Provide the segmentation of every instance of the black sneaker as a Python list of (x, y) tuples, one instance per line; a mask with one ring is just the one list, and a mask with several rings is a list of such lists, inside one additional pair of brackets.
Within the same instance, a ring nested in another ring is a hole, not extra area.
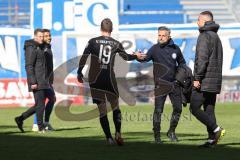
[(215, 134), (213, 132), (212, 134), (208, 134), (208, 138), (205, 139), (209, 140), (214, 140), (215, 138)]
[(175, 133), (176, 132), (170, 131), (167, 132), (167, 136), (170, 140), (170, 141), (174, 142), (178, 142), (178, 139)]
[(215, 137), (214, 142), (216, 144), (220, 141), (225, 134), (226, 131), (224, 130), (226, 129), (220, 128), (220, 130), (215, 133)]
[(160, 137), (156, 137), (155, 139), (155, 143), (158, 144), (163, 144), (163, 143)]
[(116, 132), (115, 137), (115, 141), (117, 145), (122, 146), (124, 144), (124, 140), (119, 132)]
[(160, 137), (160, 132), (154, 132), (154, 139), (156, 144), (163, 144), (163, 143)]
[(17, 125), (17, 126), (22, 133), (24, 133), (23, 125), (23, 121), (19, 118), (21, 117), (15, 117), (15, 121)]
[(208, 142), (206, 142), (198, 147), (202, 148), (213, 148), (215, 146), (214, 141), (212, 142), (206, 141)]

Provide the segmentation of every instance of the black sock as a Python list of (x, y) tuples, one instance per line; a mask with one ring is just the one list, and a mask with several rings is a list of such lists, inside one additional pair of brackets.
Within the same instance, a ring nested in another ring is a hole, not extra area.
[(120, 134), (121, 130), (121, 111), (119, 109), (115, 109), (113, 112), (113, 120), (115, 125), (115, 129), (117, 133), (118, 131)]
[(107, 116), (107, 115), (100, 117), (100, 123), (103, 130), (105, 134), (106, 138), (112, 138), (111, 132), (110, 131), (109, 122)]

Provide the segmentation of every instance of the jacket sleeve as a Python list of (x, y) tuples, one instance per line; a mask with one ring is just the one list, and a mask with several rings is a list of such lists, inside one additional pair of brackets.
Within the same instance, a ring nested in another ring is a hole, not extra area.
[(129, 61), (137, 59), (137, 56), (132, 54), (128, 54), (123, 47), (121, 43), (119, 43), (117, 50), (117, 51), (122, 58), (127, 61)]
[(178, 65), (185, 65), (186, 63), (186, 62), (182, 53), (179, 47), (176, 48), (178, 48), (178, 52), (177, 61)]
[(209, 39), (209, 35), (206, 33), (201, 33), (198, 38), (196, 49), (195, 63), (194, 68), (194, 80), (200, 81), (200, 83), (205, 75), (207, 67), (209, 62), (209, 58), (211, 53), (209, 45), (211, 43)]
[(79, 64), (78, 71), (77, 72), (78, 76), (82, 77), (83, 76), (82, 71), (82, 70), (84, 67), (86, 63), (88, 57), (91, 53), (91, 42), (90, 40), (84, 50), (83, 54), (80, 59)]
[(36, 79), (34, 67), (36, 62), (37, 54), (35, 50), (35, 47), (33, 46), (28, 46), (27, 48), (26, 46), (25, 53), (25, 68), (28, 80), (29, 80), (30, 85), (37, 84), (37, 80)]
[(50, 75), (49, 79), (49, 83), (52, 84), (53, 84), (54, 80), (54, 73), (53, 71)]
[(50, 56), (47, 58), (49, 58), (48, 63), (49, 63), (48, 66), (50, 68), (48, 68), (50, 71), (51, 72), (49, 78), (49, 83), (52, 84), (53, 84), (54, 80), (54, 76), (53, 63), (53, 54), (51, 48), (51, 47), (50, 45), (47, 51)]

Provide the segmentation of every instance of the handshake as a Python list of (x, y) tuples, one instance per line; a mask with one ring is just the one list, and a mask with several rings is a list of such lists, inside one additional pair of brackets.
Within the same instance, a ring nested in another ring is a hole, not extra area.
[(144, 60), (145, 59), (147, 55), (144, 53), (140, 51), (136, 52), (132, 52), (134, 53), (132, 54), (137, 56), (137, 60)]

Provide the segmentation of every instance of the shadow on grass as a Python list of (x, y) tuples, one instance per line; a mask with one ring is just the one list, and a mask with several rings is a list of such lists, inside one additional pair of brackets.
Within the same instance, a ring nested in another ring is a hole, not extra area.
[(72, 128), (61, 128), (54, 130), (57, 131), (66, 131), (75, 130), (86, 129), (93, 128), (91, 127), (74, 127)]
[[(127, 141), (124, 146), (108, 146), (103, 136), (73, 138), (55, 137), (47, 137), (47, 135), (32, 136), (21, 134), (8, 134), (0, 133), (0, 152), (2, 160), (12, 160), (16, 159), (33, 160), (69, 160), (73, 159), (76, 160), (80, 159), (87, 160), (93, 159), (98, 160), (114, 159), (115, 160), (131, 159), (144, 160), (153, 159), (172, 160), (170, 159), (199, 160), (206, 159), (211, 160), (228, 159), (232, 160), (239, 159), (240, 148), (234, 148), (227, 145), (238, 145), (239, 143), (220, 144), (213, 148), (199, 148), (195, 145), (178, 143), (155, 144), (151, 142), (141, 142), (142, 139), (134, 139), (130, 140), (128, 139), (137, 135), (143, 137), (152, 133), (144, 132), (130, 132), (128, 133), (124, 133)], [(189, 136), (199, 136), (192, 134), (186, 134)], [(67, 134), (68, 132), (63, 131), (63, 134)]]
[[(207, 135), (201, 134), (196, 134), (180, 133), (176, 133), (177, 136), (179, 140), (179, 142), (182, 141), (193, 141), (206, 140), (207, 138), (208, 137), (204, 138), (201, 138)], [(127, 132), (129, 133), (124, 133), (125, 136), (126, 134), (129, 138), (127, 139), (138, 139), (140, 137), (145, 137), (145, 136), (149, 137), (153, 137), (153, 132)], [(161, 137), (163, 138), (167, 138), (167, 133), (165, 132), (161, 132)], [(190, 137), (201, 137), (199, 138), (188, 138)]]
[(7, 129), (16, 128), (16, 125), (2, 125), (1, 124), (0, 129)]
[[(145, 136), (153, 136), (153, 132), (126, 132), (128, 133), (123, 133), (130, 136), (140, 136), (138, 135)], [(199, 136), (197, 137), (201, 136), (204, 136), (204, 134), (195, 134), (181, 133), (177, 133), (176, 131), (176, 135), (179, 137), (190, 137), (188, 136), (194, 137)], [(164, 136), (168, 134), (165, 132), (161, 132), (161, 135), (165, 135)]]
[(6, 131), (8, 132), (2, 132), (2, 134), (11, 135), (17, 134), (21, 133), (22, 134), (31, 133), (33, 131), (24, 131), (24, 133), (19, 132), (21, 131), (13, 131), (15, 132), (11, 131)]
[[(67, 131), (72, 131), (77, 130), (75, 131), (79, 130), (93, 128), (91, 127), (74, 127), (70, 128), (59, 128), (55, 130), (54, 131), (54, 132)], [(21, 131), (4, 131), (0, 134), (11, 135), (12, 135), (21, 133), (23, 135), (27, 133), (33, 133), (35, 132), (24, 129), (24, 133), (19, 132)], [(14, 126), (1, 126), (0, 129), (5, 129), (12, 128), (16, 129), (18, 127)], [(50, 132), (52, 132), (51, 130)]]

